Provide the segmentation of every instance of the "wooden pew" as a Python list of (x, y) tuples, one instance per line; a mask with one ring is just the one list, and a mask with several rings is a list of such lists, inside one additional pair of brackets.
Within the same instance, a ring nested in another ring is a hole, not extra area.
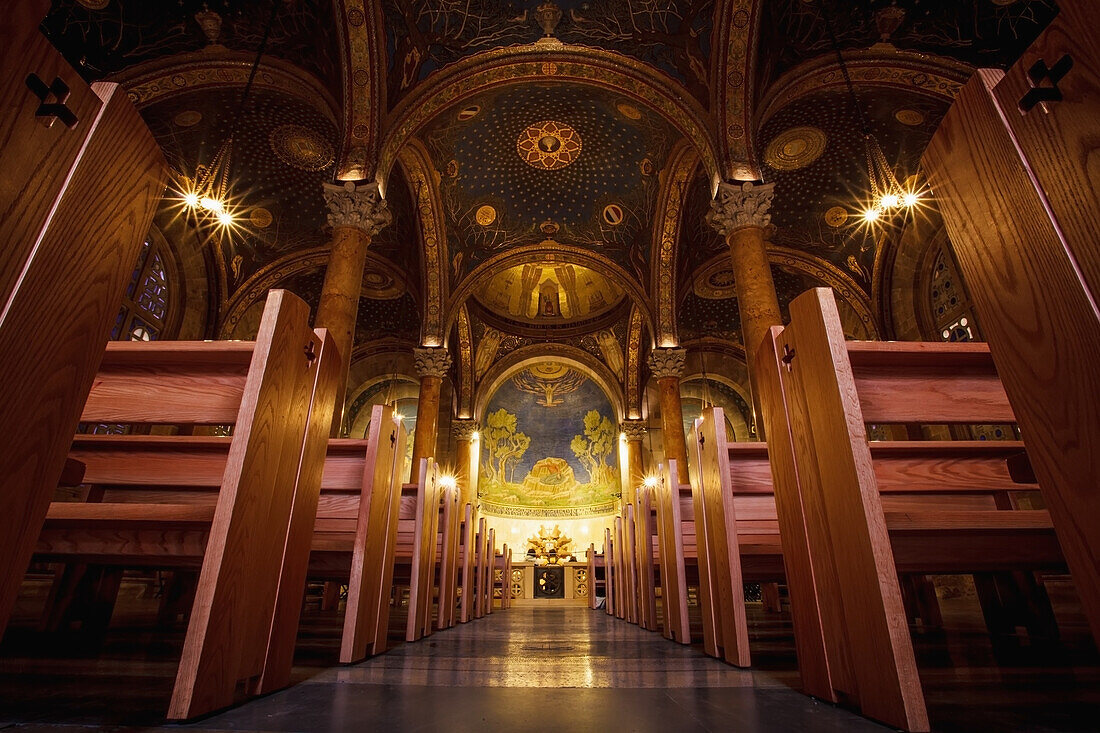
[(1006, 451), (1019, 452), (1023, 445), (1012, 441), (868, 443), (866, 423), (1008, 423), (1014, 419), (985, 344), (845, 342), (832, 291), (817, 288), (800, 296), (791, 304), (792, 324), (785, 329), (774, 328), (760, 348), (762, 402), (776, 488), (775, 493), (805, 689), (826, 699), (848, 701), (870, 717), (907, 730), (928, 730), (928, 721), (899, 586), (898, 572), (964, 572), (982, 569), (1052, 568), (1064, 563), (1047, 512), (1001, 510), (994, 495), (1026, 487), (1013, 484), (1005, 466)]
[(309, 576), (349, 586), (342, 633), (339, 660), (346, 665), (386, 651), (390, 603), (402, 487), (401, 467), (407, 433), (390, 406), (373, 406), (367, 439), (332, 439), (328, 442), (316, 525), (312, 540)]
[(512, 549), (505, 543), (502, 549), (502, 559), (503, 569), (501, 587), (501, 609), (510, 609), (512, 602)]
[(77, 435), (70, 456), (86, 465), (85, 483), (105, 486), (101, 503), (51, 503), (35, 552), (38, 559), (142, 567), (202, 568), (168, 714), (171, 719), (192, 718), (233, 704), (236, 684), (243, 679), (250, 694), (287, 676), (302, 598), (302, 576), (320, 488), (320, 465), (333, 409), (339, 358), (328, 335), (308, 328), (309, 306), (288, 292), (270, 291), (256, 342), (114, 342), (109, 345), (83, 411), (82, 420), (91, 423), (234, 425), (233, 437), (125, 435)]
[(432, 633), (431, 616), (433, 604), (440, 510), (442, 488), (437, 467), (431, 458), (421, 459), (415, 491), (415, 503), (411, 506), (413, 524), (411, 536), (410, 561), (409, 602), (405, 637), (410, 643)]
[(637, 566), (637, 589), (639, 604), (640, 625), (647, 630), (656, 631), (660, 628), (656, 604), (656, 585), (654, 562), (656, 543), (657, 524), (655, 520), (652, 495), (652, 490), (643, 486), (638, 488), (635, 499), (635, 511)]
[(598, 559), (594, 543), (590, 543), (587, 553), (587, 572), (589, 580), (589, 607), (594, 610), (597, 608), (597, 588), (603, 586), (603, 580), (598, 578), (597, 573)]
[(690, 496), (690, 486), (682, 486), (678, 483), (675, 460), (669, 460), (660, 483), (653, 491), (656, 514), (660, 582), (663, 609), (662, 634), (668, 639), (684, 644), (690, 644), (691, 640), (688, 612), (686, 574), (683, 529), (683, 508), (681, 498), (682, 493)]
[(437, 628), (441, 630), (453, 626), (456, 621), (460, 563), (461, 521), (464, 515), (459, 506), (459, 493), (454, 481), (444, 481), (441, 516), (441, 543), (439, 581), (439, 608), (437, 616)]
[(605, 528), (603, 562), (605, 593), (605, 612), (609, 615), (614, 615), (614, 610), (617, 592), (616, 581), (614, 570), (614, 563), (615, 551), (614, 542), (610, 528)]
[(462, 549), (462, 571), (461, 594), (459, 609), (459, 620), (464, 624), (475, 617), (476, 605), (477, 533), (475, 529), (475, 522), (476, 514), (472, 505), (468, 503), (465, 506), (461, 535)]

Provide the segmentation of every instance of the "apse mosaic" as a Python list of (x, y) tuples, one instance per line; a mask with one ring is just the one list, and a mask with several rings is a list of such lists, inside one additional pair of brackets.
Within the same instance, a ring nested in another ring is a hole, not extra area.
[[(565, 43), (600, 48), (629, 55), (648, 63), (682, 84), (692, 94), (705, 104), (709, 98), (710, 39), (714, 10), (714, 0), (558, 0), (561, 17), (551, 25), (555, 37)], [(543, 0), (386, 0), (383, 6), (389, 53), (388, 94), (391, 106), (427, 75), (461, 58), (495, 48), (533, 43), (545, 34), (535, 15)]]
[(652, 220), (659, 183), (658, 173), (665, 165), (670, 144), (679, 137), (658, 115), (613, 94), (578, 85), (552, 83), (490, 91), (440, 114), (422, 136), (440, 175), (440, 193), (447, 220), (451, 274), (456, 282), (489, 257), (516, 246), (552, 241), (582, 247), (609, 258), (644, 280), (648, 272), (648, 229)]
[(585, 516), (614, 513), (615, 500), (621, 491), (618, 464), (618, 431), (612, 406), (600, 387), (580, 371), (564, 363), (549, 361), (528, 366), (511, 376), (489, 400), (480, 433), (479, 493), (484, 512), (507, 516)]

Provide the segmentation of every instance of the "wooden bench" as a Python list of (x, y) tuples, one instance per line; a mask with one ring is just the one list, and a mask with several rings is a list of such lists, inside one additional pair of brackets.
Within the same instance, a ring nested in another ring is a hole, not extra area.
[(85, 465), (85, 483), (104, 487), (97, 502), (52, 502), (34, 552), (38, 559), (56, 562), (80, 562), (139, 567), (201, 568), (168, 715), (172, 719), (192, 718), (231, 705), (240, 679), (252, 695), (288, 678), (319, 491), (324, 450), (334, 405), (339, 358), (327, 333), (309, 329), (309, 306), (286, 291), (271, 290), (255, 342), (114, 342), (109, 344), (81, 417), (87, 423), (234, 425), (232, 437), (128, 435), (77, 435), (70, 456)]
[(406, 435), (403, 425), (395, 419), (392, 406), (373, 406), (367, 439), (332, 439), (328, 441), (321, 486), (321, 493), (311, 548), (309, 576), (348, 585), (348, 590), (339, 657), (340, 663), (349, 664), (386, 650), (402, 482), (401, 471)]
[(1002, 498), (1013, 491), (1037, 487), (1013, 484), (1004, 460), (1023, 446), (1015, 441), (868, 443), (865, 424), (1001, 424), (1015, 421), (985, 344), (845, 342), (832, 291), (816, 288), (791, 303), (791, 326), (773, 329), (759, 351), (762, 408), (775, 486), (775, 495), (804, 689), (817, 697), (854, 704), (865, 715), (907, 730), (928, 730), (928, 721), (898, 580), (898, 572), (972, 572), (977, 570), (1058, 568), (1064, 564), (1047, 511), (1014, 511)]

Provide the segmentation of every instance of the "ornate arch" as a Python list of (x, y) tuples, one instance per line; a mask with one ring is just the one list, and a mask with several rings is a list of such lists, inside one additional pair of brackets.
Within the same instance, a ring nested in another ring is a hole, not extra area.
[(464, 419), (470, 418), (473, 409), (474, 373), (472, 342), (473, 343), (471, 324), (466, 308), (464, 304), (459, 310), (456, 322), (458, 345), (458, 417)]
[(382, 112), (386, 104), (386, 93), (383, 79), (386, 67), (385, 40), (382, 31), (381, 3), (371, 0), (335, 0), (334, 7), (337, 18), (337, 37), (342, 60), (341, 64), (343, 96), (343, 137), (336, 175), (338, 180), (363, 180), (372, 176), (378, 152)]
[(231, 299), (226, 303), (218, 330), (219, 338), (226, 338), (233, 332), (241, 318), (249, 307), (264, 297), (269, 289), (299, 271), (327, 265), (331, 248), (324, 246), (292, 253), (261, 268), (238, 287)]
[(681, 142), (672, 152), (667, 176), (660, 195), (659, 207), (654, 223), (652, 261), (657, 263), (653, 270), (651, 291), (654, 295), (656, 322), (655, 334), (658, 345), (665, 347), (679, 345), (676, 322), (676, 270), (683, 206), (699, 157), (690, 145)]
[(377, 179), (384, 192), (386, 180), (394, 162), (420, 129), (446, 107), (491, 88), (533, 82), (561, 81), (587, 85), (629, 96), (660, 114), (695, 146), (707, 170), (716, 181), (719, 175), (717, 159), (710, 130), (713, 120), (699, 103), (685, 94), (672, 94), (667, 79), (647, 64), (617, 53), (583, 46), (530, 44), (488, 51), (465, 58), (434, 74), (404, 98), (386, 119), (386, 135), (382, 142), (377, 174)]
[(462, 308), (480, 282), (514, 266), (529, 261), (534, 257), (557, 259), (589, 268), (603, 275), (622, 287), (645, 316), (647, 321), (652, 326), (652, 316), (645, 293), (637, 281), (622, 268), (608, 259), (583, 248), (562, 244), (552, 240), (546, 240), (542, 243), (518, 247), (496, 255), (482, 263), (469, 274), (450, 298), (444, 323), (447, 331)]
[(874, 315), (870, 298), (864, 289), (849, 275), (842, 269), (828, 261), (805, 252), (789, 248), (769, 245), (767, 249), (769, 262), (787, 267), (806, 274), (828, 285), (852, 308), (869, 335), (875, 337), (880, 333)]
[(626, 410), (628, 419), (638, 419), (642, 418), (641, 405), (641, 392), (640, 381), (642, 362), (642, 333), (644, 325), (643, 313), (635, 306), (631, 312), (628, 325), (626, 359), (624, 378), (626, 391)]
[[(845, 63), (854, 85), (900, 89), (950, 103), (973, 72), (972, 66), (942, 57), (897, 50), (883, 51), (871, 50), (845, 52)], [(758, 109), (756, 124), (760, 128), (778, 111), (801, 98), (823, 90), (845, 87), (843, 75), (837, 61), (829, 56), (804, 62), (784, 74), (770, 86)]]
[[(221, 89), (246, 86), (254, 59), (253, 54), (226, 50), (212, 52), (208, 50), (166, 57), (133, 66), (112, 76), (111, 80), (123, 85), (131, 102), (140, 110), (153, 104), (178, 96), (214, 88)], [(301, 100), (327, 117), (335, 126), (339, 126), (336, 111), (339, 107), (323, 84), (313, 76), (288, 62), (266, 56), (259, 66), (253, 84), (255, 88), (289, 95)]]
[(551, 359), (567, 364), (585, 372), (598, 385), (608, 398), (616, 414), (616, 422), (622, 422), (625, 414), (622, 394), (616, 378), (602, 362), (584, 350), (564, 344), (552, 343), (525, 346), (511, 353), (496, 363), (486, 372), (479, 385), (473, 411), (474, 419), (482, 420), (489, 400), (502, 383), (516, 372), (530, 365)]
[(423, 265), (424, 275), (423, 290), (425, 297), (421, 338), (422, 346), (441, 346), (454, 315), (444, 322), (443, 317), (448, 286), (444, 263), (448, 262), (445, 225), (441, 214), (443, 210), (439, 195), (437, 175), (427, 151), (418, 140), (410, 140), (400, 151), (399, 160), (412, 190), (417, 213), (418, 227), (423, 245)]
[(761, 174), (755, 156), (752, 121), (754, 88), (756, 76), (757, 42), (763, 3), (759, 0), (723, 0), (715, 7), (715, 38), (711, 48), (726, 50), (715, 54), (712, 108), (717, 118), (717, 141), (720, 169), (725, 179), (760, 180)]

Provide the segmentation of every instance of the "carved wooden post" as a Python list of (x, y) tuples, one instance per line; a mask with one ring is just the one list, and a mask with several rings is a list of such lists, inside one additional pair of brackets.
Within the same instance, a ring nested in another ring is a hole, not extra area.
[(323, 193), (328, 209), (328, 222), (333, 228), (331, 250), (315, 320), (315, 326), (327, 329), (336, 343), (342, 362), (332, 434), (337, 435), (342, 423), (343, 408), (354, 341), (354, 334), (367, 249), (373, 237), (385, 226), (391, 222), (391, 214), (376, 185), (359, 185), (349, 182), (341, 186), (325, 183)]
[(676, 348), (657, 348), (650, 353), (649, 366), (659, 385), (662, 427), (665, 460), (675, 460), (677, 464), (677, 478), (680, 484), (687, 484), (689, 480), (685, 433), (683, 429), (682, 408), (680, 390), (680, 379), (684, 368), (686, 353), (684, 349)]
[(449, 371), (452, 361), (449, 351), (444, 347), (423, 347), (413, 349), (415, 366), (420, 376), (420, 384), (412, 459), (412, 465), (414, 473), (422, 458), (435, 457), (438, 427), (438, 416), (440, 400), (440, 390), (443, 378)]

